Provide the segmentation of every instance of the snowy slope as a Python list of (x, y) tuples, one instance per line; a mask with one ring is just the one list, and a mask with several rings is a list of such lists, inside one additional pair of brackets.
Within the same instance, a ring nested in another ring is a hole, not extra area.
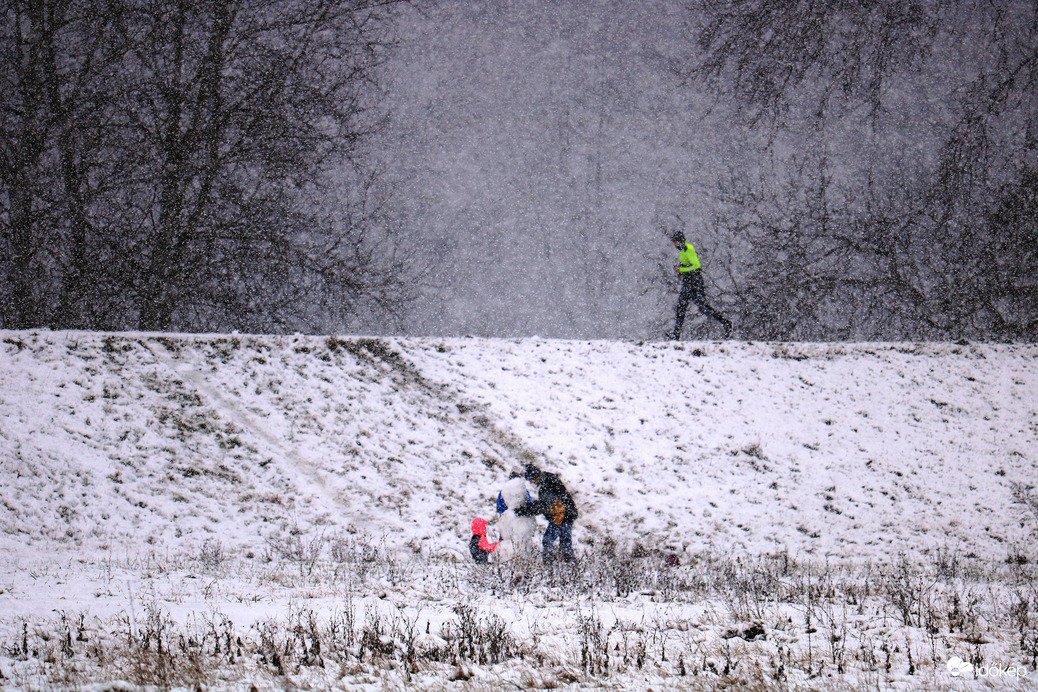
[(0, 332), (0, 550), (15, 559), (145, 546), (162, 554), (194, 551), (214, 536), (230, 549), (255, 550), (281, 537), (310, 532), (375, 537), (397, 550), (443, 556), (462, 550), (471, 516), (492, 516), (497, 486), (528, 458), (559, 474), (575, 493), (582, 514), (574, 537), (585, 549), (608, 536), (618, 542), (693, 552), (709, 547), (751, 553), (780, 551), (886, 560), (903, 550), (946, 548), (997, 560), (1034, 545), (1036, 517), (1012, 499), (1014, 483), (1033, 483), (1038, 471), (1038, 349), (1035, 345), (682, 343), (275, 336), (108, 334), (45, 332)]

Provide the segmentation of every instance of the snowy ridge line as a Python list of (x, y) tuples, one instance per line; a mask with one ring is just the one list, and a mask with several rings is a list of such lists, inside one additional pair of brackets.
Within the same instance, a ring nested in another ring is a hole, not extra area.
[(199, 335), (9, 332), (0, 336), (0, 486), (0, 548), (32, 552), (114, 548), (142, 540), (158, 551), (190, 551), (215, 536), (235, 550), (257, 552), (277, 535), (389, 535), (394, 549), (456, 555), (473, 516), (492, 517), (497, 491), (511, 469), (530, 457), (562, 476), (581, 508), (574, 539), (586, 550), (605, 540), (686, 554), (712, 549), (742, 554), (782, 553), (869, 560), (888, 559), (902, 550), (952, 549), (1000, 561), (1034, 544), (1036, 518), (1013, 494), (1038, 476), (1038, 417), (1033, 392), (1038, 390), (1038, 346), (1023, 344), (790, 344), (513, 339)]

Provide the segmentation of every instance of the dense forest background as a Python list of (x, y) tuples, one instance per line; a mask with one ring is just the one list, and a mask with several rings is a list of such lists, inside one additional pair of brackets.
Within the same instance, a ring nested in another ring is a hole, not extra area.
[[(343, 0), (7, 0), (0, 29), (0, 326), (199, 331), (333, 332), (591, 338), (659, 338), (670, 325), (677, 288), (669, 231), (681, 228), (700, 250), (709, 299), (735, 322), (736, 338), (793, 340), (950, 339), (1030, 340), (1038, 336), (1038, 10), (1032, 1), (776, 2), (769, 0), (526, 0), (522, 2)], [(716, 338), (717, 325), (698, 318), (685, 327), (689, 338)]]

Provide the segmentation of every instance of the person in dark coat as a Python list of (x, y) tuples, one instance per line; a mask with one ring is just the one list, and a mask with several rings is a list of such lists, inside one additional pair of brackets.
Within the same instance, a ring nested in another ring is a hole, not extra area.
[[(560, 555), (567, 562), (575, 559), (572, 543), (572, 527), (579, 514), (572, 497), (559, 477), (555, 474), (543, 472), (535, 465), (529, 463), (524, 469), (524, 478), (538, 487), (538, 500), (513, 510), (519, 516), (534, 516), (540, 513), (549, 521), (542, 540), (544, 560), (549, 561)], [(558, 540), (558, 548), (554, 547)]]
[(670, 239), (679, 251), (679, 264), (674, 267), (683, 280), (676, 309), (674, 330), (666, 335), (669, 339), (676, 340), (680, 338), (687, 309), (690, 302), (694, 303), (702, 314), (719, 322), (723, 330), (724, 338), (729, 338), (732, 331), (732, 323), (707, 302), (700, 261), (692, 243), (688, 242), (681, 231), (675, 231)]

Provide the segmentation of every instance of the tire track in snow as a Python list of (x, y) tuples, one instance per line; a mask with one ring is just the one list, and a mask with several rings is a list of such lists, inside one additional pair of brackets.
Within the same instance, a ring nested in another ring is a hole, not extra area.
[[(456, 425), (467, 427), (475, 432), (484, 449), (521, 465), (531, 461), (539, 460), (543, 463), (541, 454), (526, 444), (521, 437), (509, 429), (500, 425), (491, 418), (488, 405), (467, 400), (453, 385), (436, 382), (428, 378), (400, 346), (381, 339), (361, 339), (356, 342), (353, 352), (358, 358), (377, 360), (387, 365), (396, 375), (403, 386), (411, 387), (433, 402), (444, 406), (447, 410), (455, 412), (452, 416)], [(508, 472), (507, 466), (502, 466), (500, 470)]]
[(323, 474), (311, 463), (292, 450), (284, 446), (278, 438), (265, 429), (263, 425), (233, 401), (226, 397), (188, 363), (180, 362), (168, 352), (168, 348), (159, 342), (159, 349), (147, 341), (141, 341), (157, 359), (180, 377), (215, 408), (218, 413), (252, 435), (262, 445), (261, 453), (274, 459), (281, 473), (293, 483), (301, 493), (326, 500), (339, 509), (344, 510), (349, 508), (329, 488)]

